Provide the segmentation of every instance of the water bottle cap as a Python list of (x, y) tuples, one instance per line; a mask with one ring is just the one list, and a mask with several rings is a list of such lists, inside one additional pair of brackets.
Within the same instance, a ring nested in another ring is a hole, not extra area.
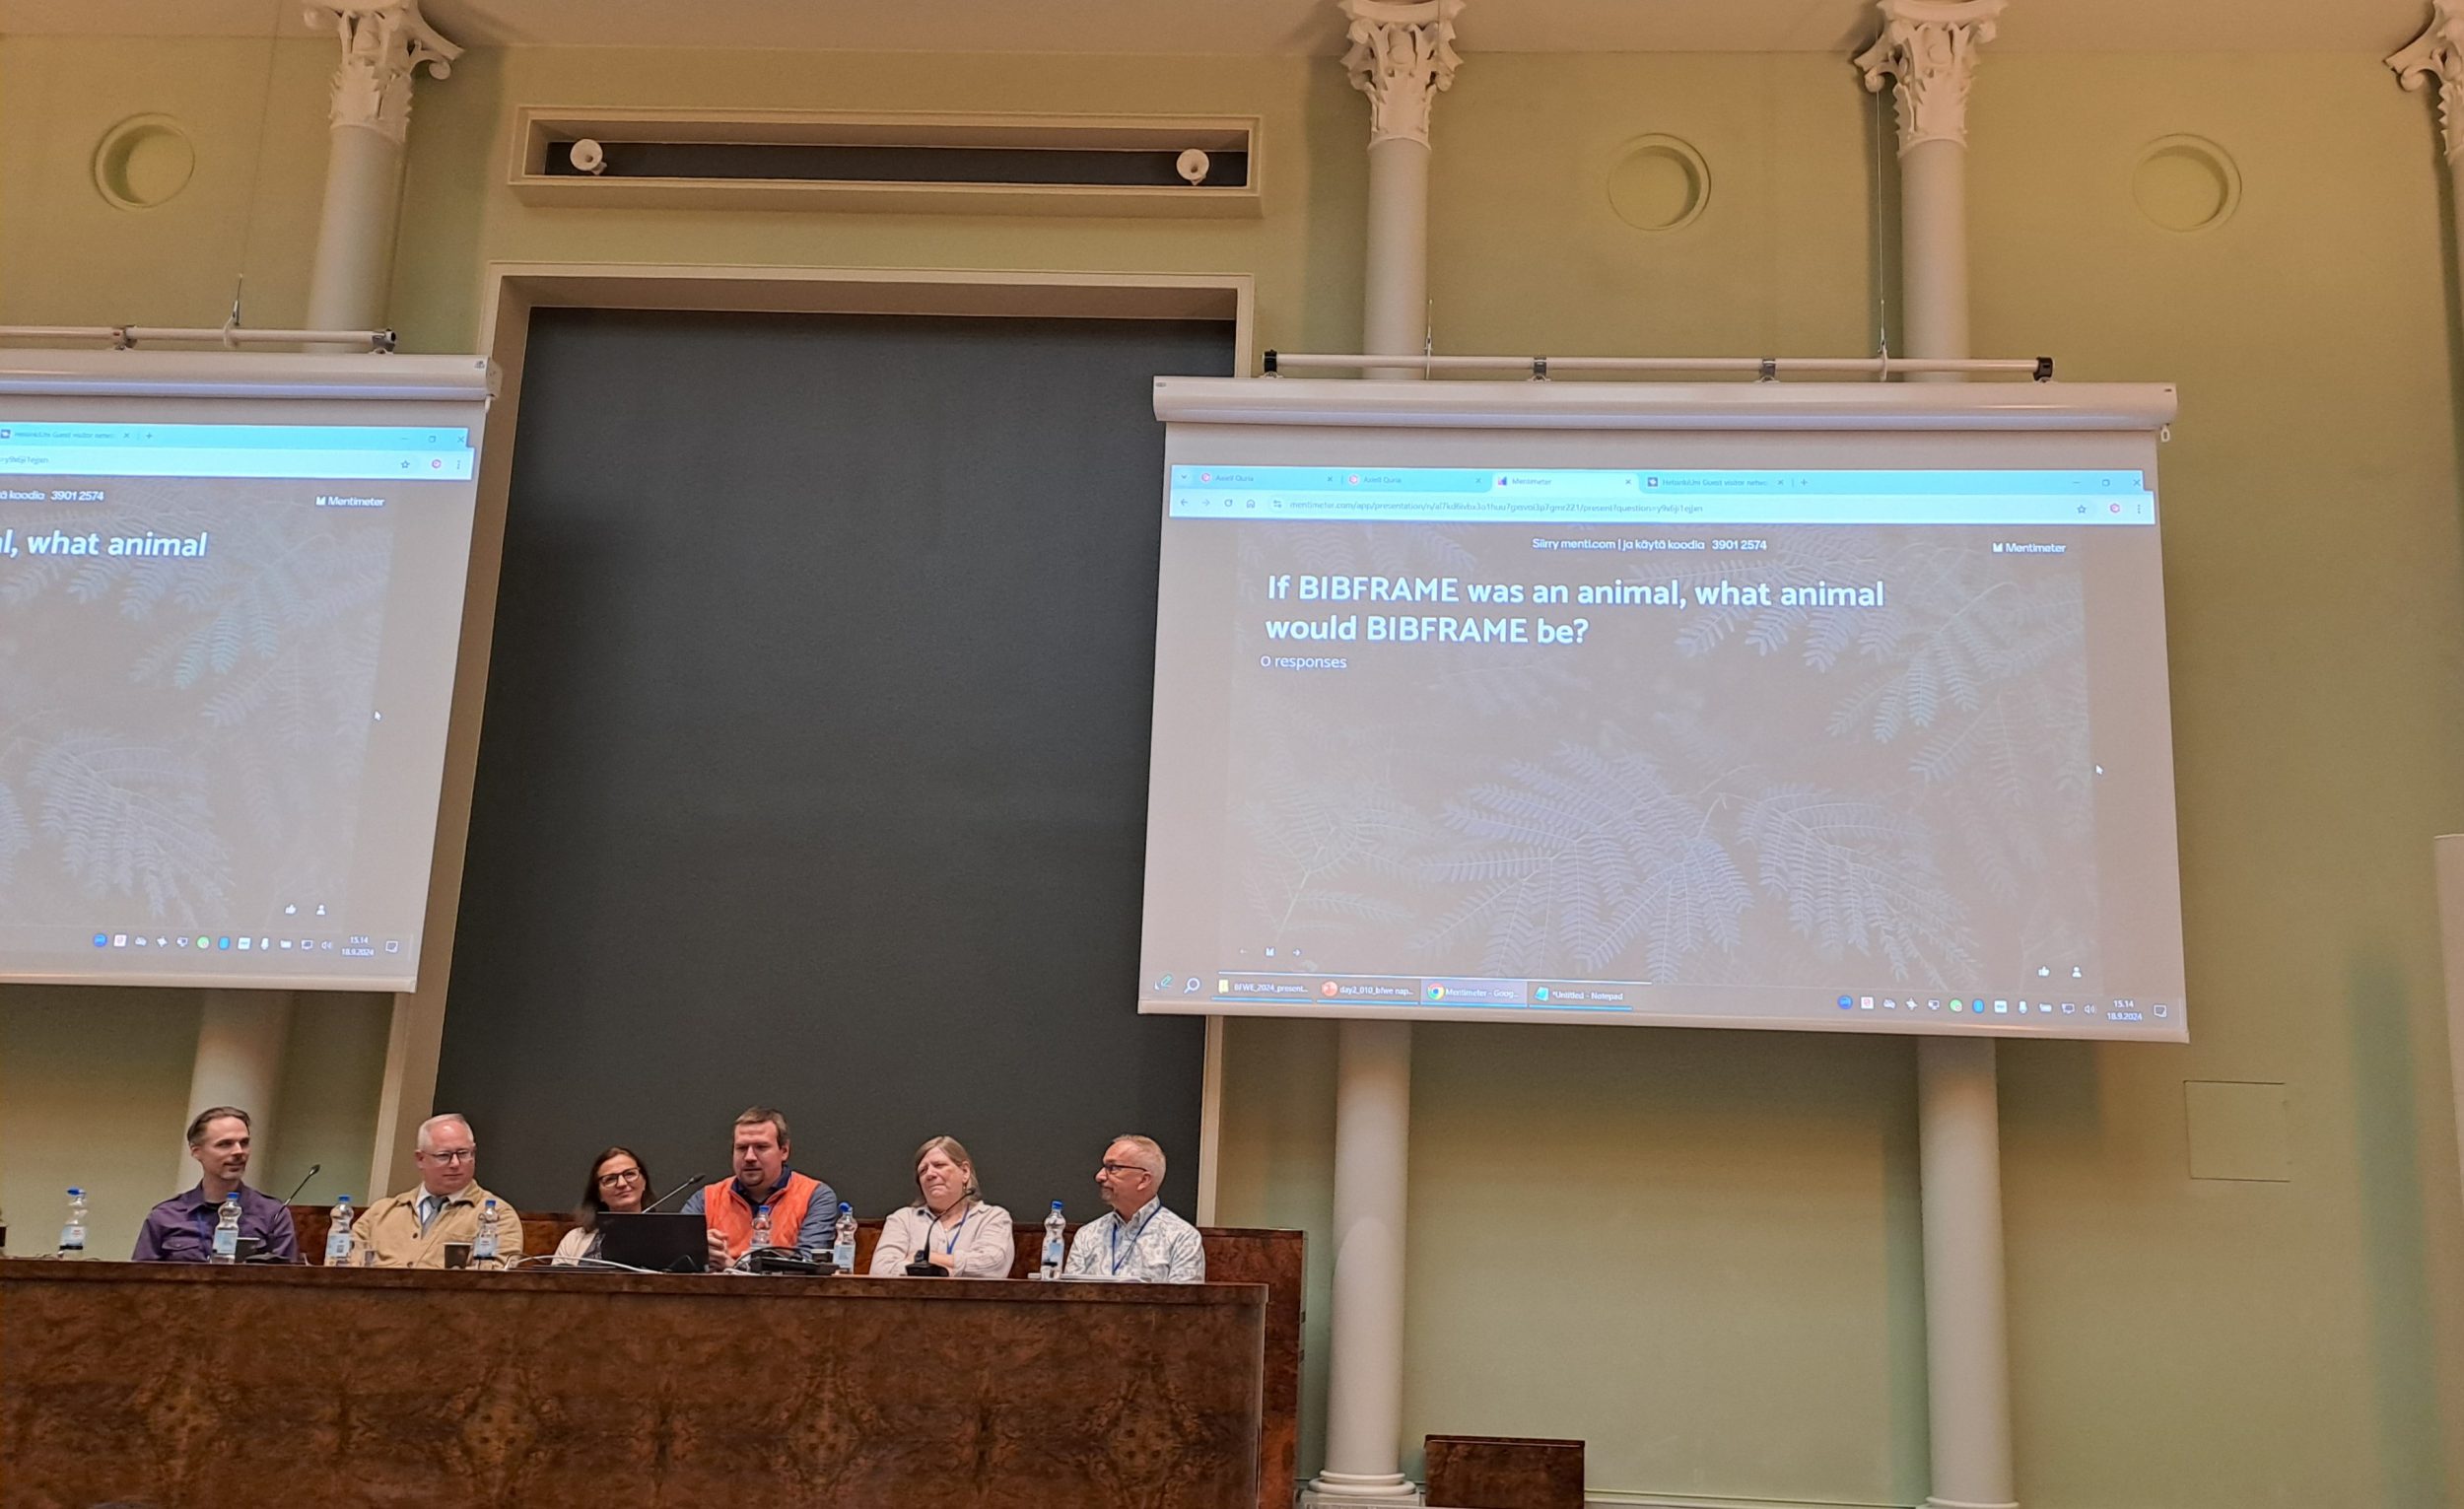
[(491, 1198), (484, 1201), (484, 1208), (489, 1209), (493, 1209), (497, 1206), (498, 1202), (495, 1199)]
[(1060, 1211), (1063, 1209), (1063, 1201), (1057, 1200), (1051, 1202), (1051, 1208), (1055, 1211)]
[(71, 1187), (65, 1193), (74, 1198), (82, 1198), (84, 1192), (81, 1188)]
[(770, 1212), (772, 1208), (770, 1204), (764, 1203), (758, 1207), (757, 1214), (766, 1217)]
[(337, 1197), (337, 1203), (341, 1205), (349, 1205), (351, 1202), (351, 1197), (345, 1193)]
[(852, 1204), (848, 1202), (842, 1201), (838, 1206), (840, 1213), (845, 1214), (852, 1213)]

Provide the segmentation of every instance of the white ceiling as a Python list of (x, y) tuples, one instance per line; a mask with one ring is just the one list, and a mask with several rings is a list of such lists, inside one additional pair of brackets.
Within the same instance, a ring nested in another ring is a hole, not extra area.
[[(423, 10), (442, 33), (466, 45), (530, 44), (924, 51), (1189, 54), (1335, 54), (1342, 49), (1342, 24), (1333, 0), (427, 0)], [(2391, 51), (2410, 40), (2428, 19), (2428, 0), (2011, 0), (1995, 50), (2093, 51)], [(1468, 52), (1684, 51), (1841, 51), (1868, 39), (1876, 29), (1872, 0), (1469, 0), (1459, 22), (1460, 47)], [(299, 0), (0, 0), (0, 34), (248, 35), (308, 34)]]

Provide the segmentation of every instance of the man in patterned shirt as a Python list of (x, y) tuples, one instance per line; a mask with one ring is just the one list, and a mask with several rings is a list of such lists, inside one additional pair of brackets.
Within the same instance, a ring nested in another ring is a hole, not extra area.
[(1064, 1271), (1066, 1275), (1137, 1282), (1203, 1282), (1205, 1259), (1198, 1229), (1161, 1204), (1158, 1192), (1166, 1168), (1165, 1156), (1156, 1141), (1141, 1135), (1117, 1136), (1107, 1149), (1095, 1178), (1109, 1212), (1081, 1226), (1073, 1238)]

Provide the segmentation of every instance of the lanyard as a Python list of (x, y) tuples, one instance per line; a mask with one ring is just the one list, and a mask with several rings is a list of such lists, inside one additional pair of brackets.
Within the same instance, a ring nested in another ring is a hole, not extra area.
[[(1116, 1212), (1115, 1218), (1116, 1224), (1110, 1235), (1111, 1274), (1118, 1277), (1123, 1260), (1120, 1249), (1120, 1239), (1123, 1226)], [(1129, 1244), (1130, 1252), (1134, 1256), (1137, 1244), (1144, 1231), (1162, 1208), (1158, 1202), (1140, 1221), (1130, 1235)]]
[[(982, 1210), (983, 1206), (979, 1204), (975, 1209), (968, 1211), (951, 1231), (948, 1242), (941, 1250), (945, 1256), (953, 1255), (968, 1223)], [(926, 1205), (924, 1209), (927, 1219), (926, 1248), (931, 1246), (934, 1232), (939, 1224)]]

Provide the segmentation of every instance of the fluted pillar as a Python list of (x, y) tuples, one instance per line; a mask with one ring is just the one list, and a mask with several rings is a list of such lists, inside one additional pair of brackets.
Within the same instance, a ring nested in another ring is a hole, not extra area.
[[(1421, 1496), (1402, 1471), (1402, 1439), (1411, 1028), (1404, 1022), (1345, 1021), (1338, 1028), (1335, 1191), (1335, 1266), (1331, 1316), (1328, 1446), (1325, 1468), (1300, 1497), (1303, 1506), (1414, 1504)], [(1350, 45), (1343, 61), (1352, 82), (1371, 102), (1363, 353), (1418, 357), (1426, 344), (1429, 129), (1435, 97), (1449, 86), (1460, 61), (1451, 43), (1462, 0), (1342, 0)], [(1414, 377), (1416, 366), (1369, 370), (1368, 377)]]
[[(1917, 1046), (1931, 1468), (1930, 1509), (2016, 1509), (2000, 1166), (1996, 1050), (1991, 1040), (1928, 1035)], [(1917, 358), (1965, 359), (1970, 353), (1965, 200), (1966, 110), (1980, 48), (1991, 38), (2005, 0), (1881, 0), (1882, 34), (1855, 61), (1870, 92), (1892, 84), (1901, 173), (1902, 266), (1907, 354)]]
[(427, 25), (415, 0), (317, 0), (306, 11), (310, 24), (334, 30), (343, 51), (331, 84), (329, 156), (307, 315), (308, 329), (332, 330), (381, 328), (397, 226), (402, 168), (414, 75), (422, 65), (442, 79), (461, 49)]

